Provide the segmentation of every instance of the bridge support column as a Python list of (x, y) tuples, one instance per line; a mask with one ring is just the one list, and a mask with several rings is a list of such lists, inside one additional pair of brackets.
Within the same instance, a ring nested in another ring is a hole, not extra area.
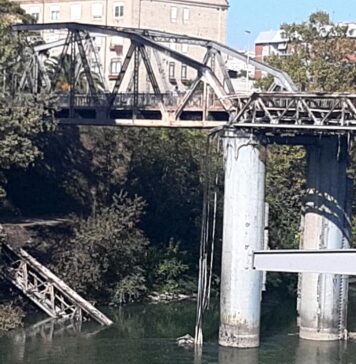
[(262, 272), (251, 270), (251, 250), (263, 250), (264, 231), (265, 171), (265, 149), (253, 135), (241, 134), (236, 131), (232, 130), (226, 132), (224, 142), (225, 168), (225, 186), (222, 261), (220, 316), (219, 344), (223, 346), (246, 348), (259, 347), (260, 309), (262, 277)]
[[(348, 196), (349, 182), (347, 178), (348, 151), (346, 138), (328, 137), (323, 137), (315, 146), (311, 146), (308, 151), (307, 195), (305, 203), (303, 235), (301, 243), (301, 249), (340, 249), (349, 247), (351, 236), (349, 200), (351, 201), (351, 196)], [(303, 273), (300, 277), (300, 297), (299, 308), (300, 338), (312, 340), (338, 340), (343, 338), (345, 333), (348, 289), (348, 277), (339, 275), (311, 273)]]

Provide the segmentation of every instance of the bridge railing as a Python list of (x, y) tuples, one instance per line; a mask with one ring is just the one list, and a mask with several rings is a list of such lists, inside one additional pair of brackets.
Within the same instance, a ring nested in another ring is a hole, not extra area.
[[(136, 98), (137, 102), (137, 107), (153, 109), (159, 109), (160, 102), (164, 104), (167, 109), (175, 109), (182, 101), (184, 97), (184, 93), (164, 93), (160, 94), (146, 93), (138, 93)], [(106, 94), (101, 94), (94, 95), (82, 94), (75, 94), (73, 100), (73, 107), (84, 108), (108, 107), (110, 94)], [(122, 109), (134, 107), (135, 94), (131, 93), (120, 93), (116, 95), (112, 108), (117, 108)], [(186, 106), (191, 109), (201, 109), (204, 104), (204, 97), (203, 93), (197, 93), (188, 101)], [(58, 95), (58, 105), (62, 108), (70, 108), (70, 92), (61, 92), (56, 94)], [(218, 98), (213, 94), (209, 94), (207, 101), (208, 108), (221, 109), (222, 107)]]

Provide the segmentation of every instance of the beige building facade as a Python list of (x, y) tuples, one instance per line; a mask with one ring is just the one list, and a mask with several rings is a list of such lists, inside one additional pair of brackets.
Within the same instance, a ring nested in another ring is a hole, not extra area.
[[(153, 29), (211, 39), (224, 43), (226, 43), (228, 0), (207, 0), (203, 1), (195, 0), (99, 0), (18, 0), (23, 9), (37, 19), (37, 23), (68, 22), (73, 22), (136, 28)], [(94, 34), (95, 44), (103, 66), (104, 77), (113, 83), (117, 77), (129, 45), (128, 41), (118, 37), (107, 37)], [(192, 78), (194, 73), (182, 65), (167, 58), (161, 60), (166, 70), (167, 76), (172, 87), (177, 88), (184, 87), (185, 81)], [(172, 49), (182, 52), (193, 58), (200, 60), (204, 57), (203, 51), (194, 46), (171, 43), (167, 45)], [(42, 35), (46, 41), (55, 41), (64, 36), (59, 33), (46, 32)]]

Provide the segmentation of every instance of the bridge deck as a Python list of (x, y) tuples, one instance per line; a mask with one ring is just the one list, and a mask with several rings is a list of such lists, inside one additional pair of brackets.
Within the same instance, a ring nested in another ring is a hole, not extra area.
[[(301, 93), (276, 92), (268, 93), (238, 94), (229, 96), (233, 106), (231, 110), (226, 111), (217, 98), (211, 95), (208, 104), (204, 106), (204, 101), (200, 94), (195, 96), (185, 107), (179, 118), (176, 117), (175, 111), (181, 100), (181, 96), (144, 94), (140, 95), (136, 110), (132, 104), (132, 94), (120, 94), (111, 109), (107, 110), (104, 97), (95, 100), (90, 96), (81, 95), (76, 97), (72, 111), (69, 106), (68, 96), (60, 95), (59, 100), (61, 111), (57, 114), (60, 124), (89, 125), (160, 127), (167, 127), (212, 128), (229, 124), (235, 128), (267, 130), (293, 130), (302, 133), (308, 133), (325, 131), (334, 132), (356, 132), (356, 94)], [(158, 101), (162, 102), (165, 108), (165, 113), (162, 112)]]

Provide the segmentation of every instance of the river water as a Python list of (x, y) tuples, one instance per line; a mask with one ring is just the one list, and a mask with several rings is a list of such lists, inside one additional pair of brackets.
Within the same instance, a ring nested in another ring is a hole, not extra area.
[[(188, 333), (193, 334), (195, 315), (195, 302), (190, 302), (163, 304), (139, 304), (111, 310), (105, 312), (116, 322), (112, 327), (102, 328), (94, 323), (84, 323), (80, 326), (64, 325), (47, 320), (42, 316), (31, 317), (23, 329), (16, 330), (0, 338), (0, 364), (18, 364), (22, 363), (39, 364), (158, 364), (255, 364), (259, 363), (272, 364), (278, 363), (287, 364), (328, 364), (341, 363), (345, 364), (356, 363), (356, 343), (348, 342), (334, 342), (328, 343), (300, 340), (297, 335), (295, 305), (293, 301), (276, 297), (268, 296), (264, 299), (262, 310), (261, 345), (259, 349), (246, 349), (242, 350), (222, 348), (217, 345), (218, 317), (218, 302), (213, 303), (210, 311), (206, 314), (204, 332), (205, 340), (202, 357), (195, 356), (194, 351), (177, 346), (175, 338)], [(356, 332), (356, 294), (352, 290), (350, 307), (349, 329)]]

